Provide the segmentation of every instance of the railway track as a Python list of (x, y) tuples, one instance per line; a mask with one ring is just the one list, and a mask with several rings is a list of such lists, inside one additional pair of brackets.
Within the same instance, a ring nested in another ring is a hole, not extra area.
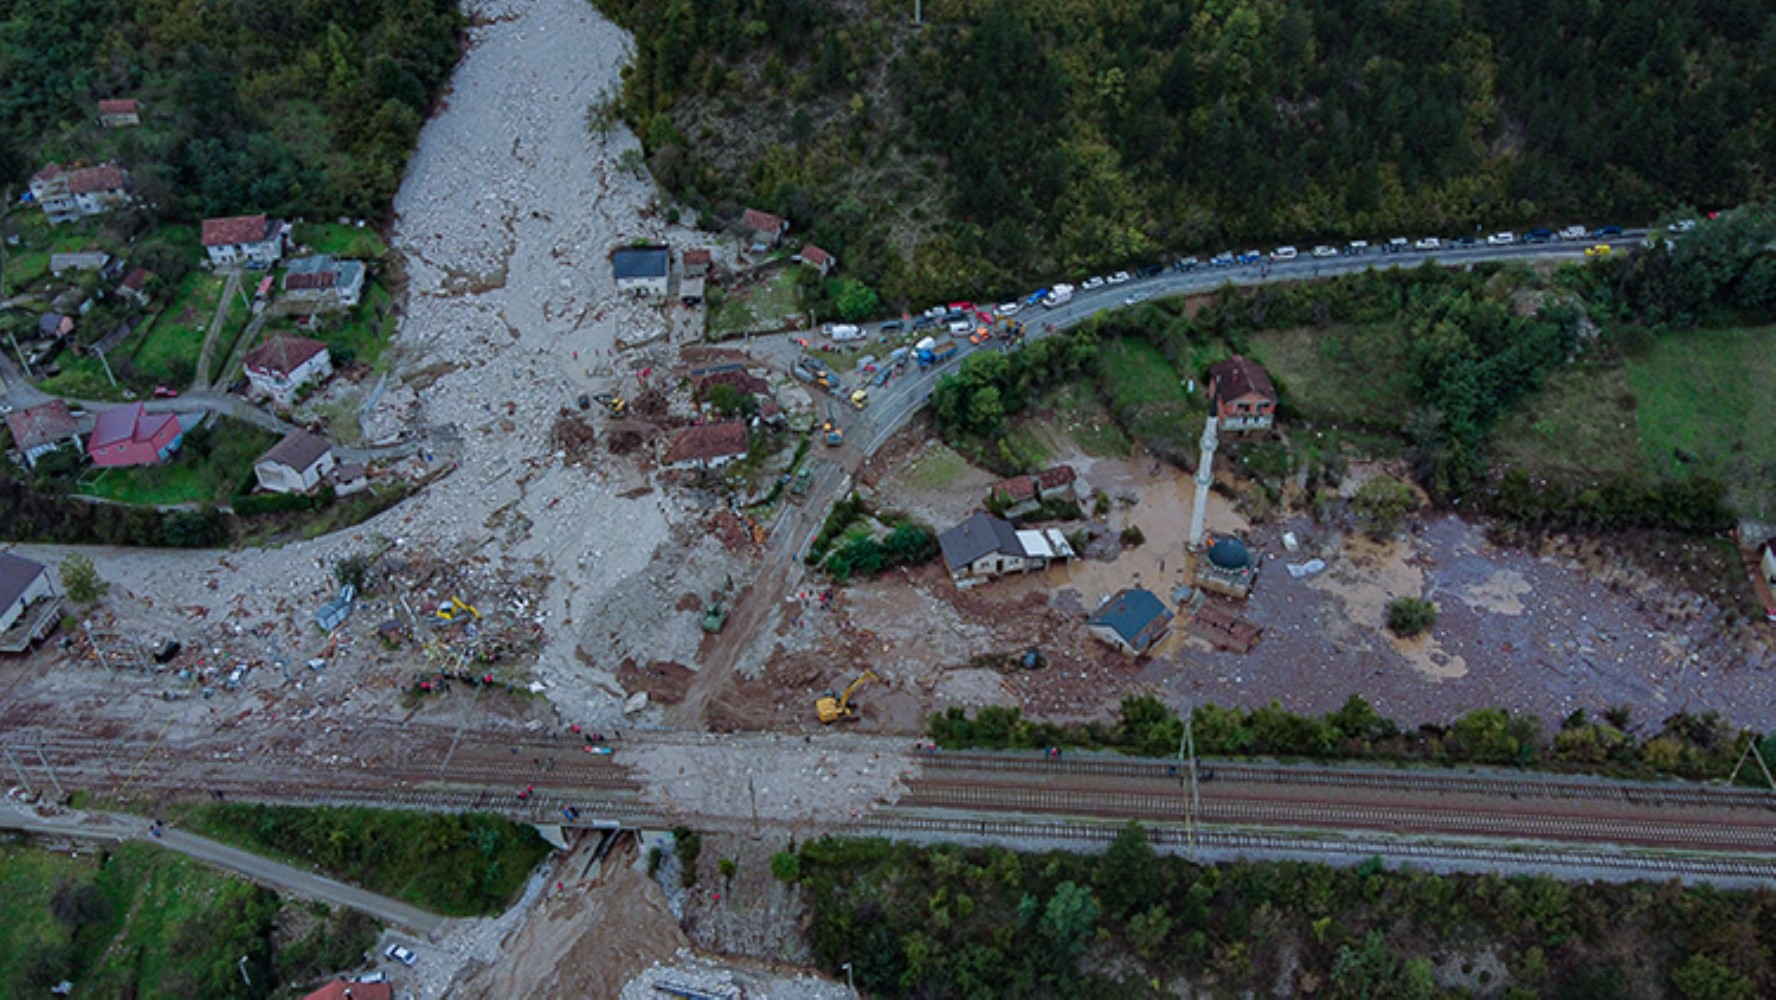
[[(1438, 863), (1464, 868), (1602, 870), (1633, 878), (1686, 878), (1766, 884), (1776, 881), (1776, 859), (1663, 853), (1604, 852), (1566, 849), (1550, 845), (1497, 846), (1465, 843), (1432, 843), (1377, 837), (1350, 837), (1330, 840), (1248, 831), (1199, 829), (1193, 838), (1185, 828), (1158, 825), (1147, 830), (1150, 841), (1158, 848), (1179, 852), (1258, 857), (1282, 855), (1354, 857), (1376, 856), (1423, 864)], [(1016, 818), (974, 819), (946, 816), (912, 815), (887, 810), (850, 825), (846, 833), (904, 839), (971, 838), (997, 842), (1107, 845), (1119, 832), (1117, 825)]]
[[(1197, 821), (1227, 826), (1286, 827), (1414, 832), (1456, 836), (1518, 837), (1552, 841), (1577, 841), (1749, 851), (1776, 855), (1776, 824), (1615, 816), (1508, 812), (1475, 808), (1431, 809), (1381, 805), (1222, 799), (1204, 799)], [(904, 807), (961, 810), (988, 815), (1014, 813), (1183, 821), (1188, 802), (1180, 790), (1158, 793), (1135, 791), (986, 786), (961, 783), (920, 782), (900, 804)]]
[[(1672, 783), (1667, 785), (1596, 779), (1524, 777), (1411, 770), (1392, 771), (1212, 762), (1199, 762), (1199, 775), (1218, 784), (1310, 786), (1443, 795), (1463, 795), (1519, 799), (1532, 798), (1608, 802), (1660, 807), (1759, 809), (1776, 811), (1776, 792)], [(1025, 755), (946, 751), (918, 755), (923, 772), (977, 772), (1001, 775), (1111, 777), (1177, 782), (1181, 780), (1175, 762), (1114, 757), (1072, 757), (1056, 760)]]

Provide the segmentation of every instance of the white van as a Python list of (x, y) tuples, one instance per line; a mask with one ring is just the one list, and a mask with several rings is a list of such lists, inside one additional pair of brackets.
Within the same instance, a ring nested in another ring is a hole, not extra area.
[(953, 334), (958, 335), (967, 335), (973, 328), (972, 324), (966, 320), (957, 320), (951, 322), (948, 326), (949, 331)]

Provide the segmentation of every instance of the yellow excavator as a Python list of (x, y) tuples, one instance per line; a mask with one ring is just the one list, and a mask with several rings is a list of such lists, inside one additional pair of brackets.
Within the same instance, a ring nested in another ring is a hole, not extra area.
[(840, 720), (854, 716), (855, 711), (850, 704), (851, 699), (855, 692), (865, 684), (872, 681), (880, 682), (880, 678), (871, 669), (867, 669), (845, 689), (841, 695), (829, 691), (827, 695), (818, 699), (816, 703), (816, 709), (819, 720), (822, 724), (831, 724)]
[(621, 395), (614, 393), (599, 393), (594, 396), (594, 400), (606, 409), (611, 416), (622, 416), (626, 410), (627, 402)]

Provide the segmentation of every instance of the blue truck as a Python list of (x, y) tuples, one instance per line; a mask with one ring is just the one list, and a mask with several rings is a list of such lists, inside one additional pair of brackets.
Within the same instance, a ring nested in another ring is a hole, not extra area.
[(921, 368), (926, 369), (943, 363), (958, 354), (959, 346), (954, 340), (932, 341), (928, 339), (921, 342), (917, 349), (917, 357)]

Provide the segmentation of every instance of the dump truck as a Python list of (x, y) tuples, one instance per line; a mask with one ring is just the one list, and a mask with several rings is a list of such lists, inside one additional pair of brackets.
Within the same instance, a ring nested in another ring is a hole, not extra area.
[(826, 696), (817, 699), (816, 706), (817, 717), (822, 724), (830, 724), (856, 715), (850, 703), (852, 696), (866, 683), (881, 680), (872, 670), (867, 669), (845, 689), (842, 694), (829, 691)]
[(826, 409), (826, 418), (822, 427), (825, 437), (825, 442), (828, 446), (837, 447), (843, 443), (843, 433), (836, 421), (831, 403), (829, 402)]
[(952, 358), (958, 353), (959, 347), (955, 340), (946, 340), (935, 342), (930, 348), (920, 350), (918, 354), (919, 364), (923, 370), (943, 363)]

